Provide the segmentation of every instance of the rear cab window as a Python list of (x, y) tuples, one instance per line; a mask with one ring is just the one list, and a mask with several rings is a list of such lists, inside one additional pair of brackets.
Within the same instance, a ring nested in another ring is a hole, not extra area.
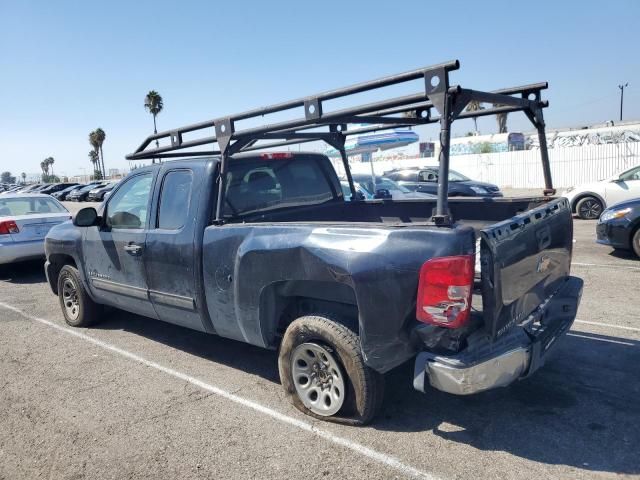
[(284, 207), (317, 205), (338, 199), (339, 186), (332, 184), (327, 174), (319, 163), (318, 158), (311, 157), (297, 157), (267, 161), (258, 159), (249, 159), (231, 160), (225, 183), (225, 196), (223, 211), (224, 217), (229, 218), (269, 211)]
[(191, 170), (176, 170), (169, 172), (164, 176), (161, 189), (157, 223), (157, 228), (168, 230), (180, 230), (185, 224), (190, 207), (191, 191), (193, 180), (193, 175)]

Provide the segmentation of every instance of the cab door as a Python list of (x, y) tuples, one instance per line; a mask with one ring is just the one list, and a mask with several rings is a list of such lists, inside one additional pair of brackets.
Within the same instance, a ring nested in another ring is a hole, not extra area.
[(148, 229), (150, 203), (155, 175), (153, 171), (143, 171), (124, 180), (107, 202), (103, 212), (103, 225), (85, 229), (83, 245), (83, 262), (85, 266), (85, 274), (93, 294), (98, 302), (110, 305), (148, 317), (157, 318), (156, 313), (150, 300), (146, 273), (143, 259), (146, 254), (146, 237)]
[(154, 205), (153, 217), (147, 234), (145, 263), (148, 276), (149, 296), (160, 320), (203, 331), (202, 317), (197, 308), (197, 290), (196, 279), (199, 256), (196, 238), (200, 216), (199, 209), (207, 206), (200, 200), (205, 184), (201, 178), (196, 177), (193, 170), (189, 168), (175, 168), (161, 171), (157, 181), (159, 186)]

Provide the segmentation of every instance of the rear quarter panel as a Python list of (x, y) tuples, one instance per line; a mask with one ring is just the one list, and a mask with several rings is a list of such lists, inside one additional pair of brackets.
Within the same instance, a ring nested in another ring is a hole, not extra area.
[(382, 373), (411, 358), (417, 351), (409, 339), (410, 325), (415, 323), (415, 304), (419, 269), (426, 260), (434, 257), (475, 253), (474, 230), (468, 227), (447, 228), (425, 227), (365, 227), (338, 225), (299, 224), (230, 224), (222, 226), (211, 226), (205, 230), (203, 248), (203, 269), (207, 307), (217, 334), (266, 347), (276, 347), (272, 324), (279, 320), (268, 316), (274, 312), (264, 308), (263, 293), (275, 284), (290, 282), (318, 282), (325, 285), (338, 283), (351, 290), (358, 309), (361, 346), (367, 364)]

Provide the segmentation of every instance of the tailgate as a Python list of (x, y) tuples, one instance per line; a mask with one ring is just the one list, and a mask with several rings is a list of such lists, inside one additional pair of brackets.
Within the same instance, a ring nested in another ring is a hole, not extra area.
[(573, 227), (571, 210), (567, 200), (560, 198), (499, 223), (490, 226), (481, 230), (481, 275), (483, 306), (485, 327), (492, 340), (497, 338), (514, 325), (522, 323), (541, 305), (558, 290), (564, 279), (569, 275), (572, 249)]

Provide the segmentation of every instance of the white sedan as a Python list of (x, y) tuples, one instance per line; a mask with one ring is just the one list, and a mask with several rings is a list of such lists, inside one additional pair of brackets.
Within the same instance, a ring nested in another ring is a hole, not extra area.
[(44, 256), (44, 239), (50, 228), (71, 218), (70, 212), (59, 202), (48, 195), (40, 194), (7, 194), (0, 197), (0, 265), (37, 258)]
[(636, 198), (640, 198), (640, 166), (636, 166), (621, 173), (607, 179), (596, 182), (590, 183), (568, 188), (563, 194), (570, 202), (573, 212), (583, 219), (598, 219), (605, 208), (620, 202)]

